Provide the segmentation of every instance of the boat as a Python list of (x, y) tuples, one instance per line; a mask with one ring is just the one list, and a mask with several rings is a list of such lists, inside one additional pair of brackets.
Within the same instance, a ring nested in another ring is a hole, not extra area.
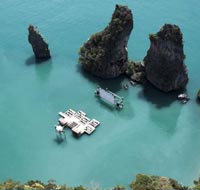
[(180, 99), (182, 102), (182, 104), (186, 104), (190, 99), (188, 95), (183, 93), (181, 95), (180, 93), (177, 97), (179, 101)]
[(176, 97), (179, 99), (187, 99), (188, 98), (187, 94), (181, 93), (183, 94), (180, 94)]
[(123, 84), (123, 87), (126, 91), (128, 88), (128, 84)]

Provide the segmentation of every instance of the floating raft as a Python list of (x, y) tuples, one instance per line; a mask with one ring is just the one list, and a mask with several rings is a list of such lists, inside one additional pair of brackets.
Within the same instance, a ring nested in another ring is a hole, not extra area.
[(72, 131), (75, 134), (79, 136), (85, 133), (88, 134), (90, 134), (95, 131), (96, 127), (100, 125), (100, 122), (95, 119), (91, 119), (91, 121), (87, 116), (86, 118), (86, 113), (85, 113), (82, 111), (75, 112), (74, 110), (70, 109), (65, 112), (60, 112), (58, 113), (60, 117), (58, 121), (60, 123), (54, 128), (62, 130), (61, 129), (62, 126), (63, 130), (65, 127), (69, 127)]
[(111, 104), (116, 106), (118, 108), (122, 109), (124, 104), (123, 103), (123, 97), (121, 97), (116, 94), (112, 92), (107, 89), (106, 90), (100, 87), (97, 87), (96, 92), (95, 90), (95, 95), (105, 100)]

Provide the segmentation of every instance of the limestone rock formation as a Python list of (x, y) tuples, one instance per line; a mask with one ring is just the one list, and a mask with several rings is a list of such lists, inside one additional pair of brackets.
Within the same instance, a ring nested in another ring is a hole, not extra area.
[(180, 29), (177, 25), (165, 24), (157, 34), (151, 34), (149, 38), (151, 43), (150, 47), (144, 60), (145, 70), (147, 79), (156, 87), (164, 92), (168, 92), (174, 90), (184, 89), (188, 81), (188, 76), (186, 68), (184, 62), (185, 54), (184, 56), (183, 45), (182, 34)]
[(128, 65), (128, 60), (127, 45), (129, 37), (133, 27), (133, 18), (131, 10), (125, 6), (116, 5), (115, 10), (112, 16), (111, 22), (109, 24), (104, 30), (93, 35), (90, 38), (80, 49), (79, 56), (80, 54), (79, 61), (85, 70), (91, 73), (96, 76), (103, 78), (113, 78), (125, 73)]
[(48, 48), (48, 45), (41, 35), (37, 29), (37, 28), (32, 25), (29, 25), (28, 30), (29, 31), (28, 40), (29, 42), (32, 46), (33, 51), (35, 55), (35, 57), (37, 60), (41, 60), (41, 59), (43, 60), (48, 59), (52, 56), (50, 56), (50, 52)]

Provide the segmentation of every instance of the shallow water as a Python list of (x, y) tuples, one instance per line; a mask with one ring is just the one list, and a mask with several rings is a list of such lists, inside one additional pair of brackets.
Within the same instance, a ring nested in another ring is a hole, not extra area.
[[(87, 0), (82, 1), (58, 0), (29, 1), (25, 0), (0, 0), (0, 21), (2, 28), (0, 32), (1, 39), (0, 52), (0, 116), (1, 120), (0, 135), (0, 180), (11, 178), (24, 182), (29, 179), (39, 179), (43, 181), (53, 178), (59, 183), (66, 183), (70, 185), (79, 185), (109, 187), (117, 184), (128, 185), (137, 173), (142, 173), (168, 176), (177, 179), (185, 185), (192, 184), (193, 179), (199, 177), (200, 171), (200, 140), (200, 122), (199, 113), (200, 109), (195, 100), (196, 93), (199, 86), (199, 77), (200, 63), (198, 65), (200, 44), (198, 40), (200, 26), (198, 20), (200, 13), (198, 9), (200, 2), (195, 0), (189, 2), (185, 0), (167, 1), (162, 0), (118, 1), (111, 0), (107, 1)], [(129, 58), (137, 60), (143, 59), (149, 46), (148, 34), (157, 32), (164, 23), (173, 23), (178, 24), (183, 32), (186, 58), (190, 80), (187, 86), (187, 91), (192, 99), (185, 106), (174, 100), (175, 93), (166, 95), (152, 88), (130, 87), (128, 91), (122, 90), (121, 85), (127, 82), (124, 78), (108, 81), (102, 81), (82, 72), (77, 62), (79, 48), (92, 33), (102, 30), (109, 22), (116, 3), (126, 4), (133, 10), (134, 20), (134, 29), (129, 40)], [(66, 130), (66, 142), (59, 142), (55, 135), (54, 126), (58, 118), (57, 113), (69, 108), (85, 111), (89, 117), (98, 119), (102, 123), (92, 136), (85, 135), (78, 139), (73, 137), (70, 130)], [(52, 59), (42, 64), (35, 64), (32, 50), (27, 39), (27, 28), (30, 23), (37, 25), (40, 31), (48, 42), (52, 55)], [(93, 94), (97, 84), (107, 87), (125, 98), (125, 106), (123, 110), (118, 111), (95, 98)]]

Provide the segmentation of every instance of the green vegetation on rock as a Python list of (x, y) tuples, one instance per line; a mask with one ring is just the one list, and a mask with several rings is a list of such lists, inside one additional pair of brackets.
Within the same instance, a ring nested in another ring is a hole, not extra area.
[(194, 185), (193, 190), (200, 190), (200, 177), (198, 180), (194, 180), (193, 182), (195, 186)]
[[(194, 187), (187, 187), (180, 184), (174, 179), (169, 178), (165, 177), (157, 176), (152, 175), (138, 174), (135, 180), (131, 182), (130, 187), (131, 189), (136, 190), (190, 190), (200, 190), (200, 177), (198, 180), (194, 180)], [(49, 180), (47, 184), (44, 183), (38, 180), (31, 180), (24, 184), (17, 181), (13, 181), (12, 179), (7, 180), (7, 181), (0, 183), (0, 190), (34, 190), (38, 189), (51, 190), (89, 190), (90, 188), (85, 187), (81, 185), (79, 186), (73, 187), (69, 187), (65, 185), (60, 185), (56, 184), (54, 180)], [(123, 190), (127, 189), (123, 186), (118, 185), (110, 189), (114, 190)], [(96, 190), (101, 189), (106, 189), (104, 188), (96, 188)]]
[(142, 66), (142, 62), (129, 61), (128, 64), (128, 66), (126, 71), (126, 75), (128, 75), (131, 79), (132, 80), (139, 83), (143, 83), (144, 82), (146, 78), (145, 77), (145, 70), (143, 64)]
[(92, 35), (87, 42), (85, 42), (79, 51), (79, 62), (85, 70), (96, 76), (103, 78), (113, 78), (125, 73), (127, 68), (128, 58), (127, 45), (129, 37), (133, 27), (133, 19), (131, 10), (126, 6), (116, 5), (114, 13), (113, 12), (112, 18), (108, 26), (102, 31)]
[(179, 184), (176, 180), (165, 177), (155, 176), (146, 175), (142, 174), (138, 174), (136, 177), (136, 181), (135, 179), (130, 185), (130, 188), (136, 190), (185, 190), (189, 188), (187, 187), (185, 187)]

